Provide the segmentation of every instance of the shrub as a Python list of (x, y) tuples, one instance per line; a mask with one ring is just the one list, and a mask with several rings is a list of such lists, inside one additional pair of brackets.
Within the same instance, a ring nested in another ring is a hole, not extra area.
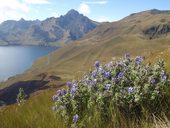
[(170, 98), (167, 89), (169, 89), (168, 75), (165, 70), (164, 61), (160, 60), (156, 63), (152, 65), (144, 62), (145, 58), (137, 56), (135, 59), (131, 59), (130, 54), (126, 54), (125, 57), (120, 59), (115, 62), (111, 62), (103, 66), (96, 60), (95, 66), (95, 70), (90, 72), (86, 75), (84, 75), (82, 79), (78, 81), (67, 82), (67, 89), (58, 90), (56, 94), (52, 97), (55, 102), (53, 109), (58, 115), (62, 117), (63, 121), (68, 125), (83, 127), (87, 127), (87, 123), (91, 122), (95, 120), (101, 126), (109, 123), (110, 121), (115, 122), (114, 126), (120, 127), (120, 118), (128, 119), (132, 119), (139, 120), (144, 117), (152, 115), (152, 114), (160, 116), (162, 112), (168, 111), (169, 107), (168, 108), (169, 103), (168, 98)]
[(16, 98), (18, 105), (19, 105), (25, 101), (26, 95), (23, 88), (19, 88), (19, 93), (17, 95), (17, 100)]

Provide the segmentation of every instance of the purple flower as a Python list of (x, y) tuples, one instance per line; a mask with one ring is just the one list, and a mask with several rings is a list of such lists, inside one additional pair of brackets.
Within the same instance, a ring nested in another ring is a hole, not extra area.
[(67, 84), (66, 84), (69, 89), (71, 86), (71, 82), (67, 82)]
[(61, 95), (65, 95), (67, 92), (64, 88), (61, 92)]
[(74, 85), (71, 89), (71, 92), (74, 93), (76, 92), (76, 87)]
[(97, 79), (94, 79), (93, 81), (93, 85), (96, 85), (97, 83)]
[(109, 91), (111, 86), (111, 84), (106, 84), (106, 90)]
[(86, 81), (87, 86), (88, 85), (92, 82), (88, 79)]
[(161, 74), (161, 79), (164, 81), (166, 81), (167, 77), (167, 74), (166, 76), (165, 71), (162, 71)]
[(94, 65), (97, 69), (100, 65), (99, 61), (96, 61)]
[(163, 70), (162, 69), (161, 76), (162, 78), (165, 74), (165, 71)]
[(58, 90), (57, 92), (57, 96), (62, 96), (61, 91), (62, 90)]
[(130, 58), (129, 61), (131, 63), (134, 61)]
[(101, 65), (98, 69), (98, 72), (101, 73), (103, 69)]
[(130, 58), (131, 54), (130, 56), (130, 53), (126, 53), (125, 56), (125, 58)]
[(155, 79), (151, 79), (150, 82), (151, 84), (155, 84), (156, 83)]
[(108, 78), (110, 77), (110, 71), (105, 71), (105, 77)]
[(77, 123), (77, 122), (79, 118), (79, 116), (77, 114), (73, 116), (73, 123)]
[(131, 87), (128, 87), (128, 93), (132, 93), (133, 91), (133, 87), (129, 86)]
[(118, 76), (118, 80), (121, 80), (123, 77), (123, 73), (121, 72), (119, 72)]
[(97, 73), (95, 72), (97, 71), (93, 71), (92, 73), (92, 77), (95, 78)]
[(162, 78), (163, 81), (166, 81), (167, 80), (167, 76), (165, 74)]
[(74, 86), (76, 86), (76, 81), (74, 79), (72, 82), (73, 87)]
[(135, 59), (137, 64), (140, 64), (141, 63), (141, 59), (138, 55), (136, 58), (137, 59)]
[(140, 57), (143, 59), (141, 60), (145, 60), (145, 56)]
[(53, 107), (52, 110), (55, 111), (58, 109), (55, 107)]
[(116, 78), (112, 77), (112, 81), (115, 81), (115, 79)]
[(52, 98), (54, 102), (55, 101), (59, 99), (58, 98), (55, 94)]

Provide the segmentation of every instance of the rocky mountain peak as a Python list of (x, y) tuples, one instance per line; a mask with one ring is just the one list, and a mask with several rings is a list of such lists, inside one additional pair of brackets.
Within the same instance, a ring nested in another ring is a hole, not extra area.
[(68, 12), (65, 16), (75, 16), (80, 15), (79, 12), (73, 9), (72, 9), (69, 11)]
[(22, 18), (18, 21), (22, 21), (22, 22), (26, 20), (23, 18)]
[(72, 9), (69, 11), (64, 15), (60, 16), (60, 19), (71, 20), (80, 19), (78, 18), (85, 17), (77, 11), (73, 9)]
[(47, 45), (50, 43), (55, 43), (53, 44), (58, 45), (62, 42), (63, 44), (66, 43), (76, 40), (82, 37), (87, 33), (95, 29), (98, 24), (98, 23), (91, 20), (88, 17), (84, 16), (77, 11), (73, 9), (72, 8), (69, 12), (64, 15), (59, 17), (59, 18), (52, 17), (45, 19), (47, 20), (41, 21), (37, 20), (31, 21), (24, 20), (23, 18), (18, 21), (10, 21), (6, 23), (2, 23), (0, 26), (0, 40), (4, 41), (4, 43), (8, 44), (8, 42), (15, 42), (18, 44), (30, 44), (30, 42), (31, 42), (36, 45)]

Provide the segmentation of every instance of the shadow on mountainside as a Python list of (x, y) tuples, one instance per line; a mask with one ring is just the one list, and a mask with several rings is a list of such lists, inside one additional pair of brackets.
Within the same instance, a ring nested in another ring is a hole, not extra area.
[(11, 86), (5, 87), (7, 88), (0, 89), (0, 106), (8, 105), (16, 103), (17, 94), (19, 93), (19, 88), (23, 88), (25, 93), (27, 97), (25, 98), (29, 98), (32, 94), (36, 94), (37, 91), (44, 90), (50, 88), (58, 88), (62, 87), (65, 83), (66, 82), (62, 81), (61, 77), (57, 76), (53, 74), (43, 73), (37, 75), (37, 80), (20, 81), (10, 85)]
[[(19, 93), (19, 88), (23, 88), (25, 93), (26, 93), (27, 97), (27, 99), (30, 95), (31, 94), (39, 90), (43, 90), (49, 88), (49, 86), (47, 86), (47, 83), (50, 81), (37, 80), (34, 80), (30, 81), (22, 81), (12, 84), (12, 85), (1, 90), (0, 91), (0, 101), (6, 104), (6, 105), (10, 105), (11, 104), (16, 103), (17, 94)], [(0, 106), (2, 105), (1, 103)]]

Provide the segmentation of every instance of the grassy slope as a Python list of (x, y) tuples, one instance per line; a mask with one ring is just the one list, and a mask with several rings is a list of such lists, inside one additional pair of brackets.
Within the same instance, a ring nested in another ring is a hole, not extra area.
[[(48, 71), (49, 73), (54, 72), (65, 80), (67, 79), (76, 78), (81, 74), (83, 70), (88, 70), (91, 64), (98, 58), (99, 58), (102, 63), (109, 61), (112, 57), (116, 56), (120, 56), (127, 51), (131, 52), (134, 55), (139, 55), (146, 54), (146, 50), (149, 54), (148, 57), (154, 59), (152, 58), (157, 58), (157, 56), (161, 54), (162, 55), (161, 57), (165, 58), (167, 63), (168, 69), (170, 69), (169, 64), (170, 66), (170, 60), (167, 55), (170, 55), (170, 50), (164, 50), (167, 45), (165, 43), (165, 46), (161, 45), (159, 46), (160, 43), (155, 41), (151, 42), (141, 42), (141, 43), (134, 40), (129, 40), (129, 41), (131, 45), (127, 45), (127, 42), (114, 44), (113, 42), (115, 41), (113, 40), (111, 41), (110, 41), (106, 44), (102, 44), (103, 50), (100, 45), (95, 47), (89, 47), (90, 50), (88, 51), (85, 50), (84, 47), (80, 50), (84, 53), (79, 54), (75, 54), (74, 56), (69, 57), (70, 53), (69, 49), (67, 54), (62, 54), (63, 57), (64, 55), (68, 57), (67, 59), (62, 59), (62, 57), (55, 55), (57, 52), (53, 55), (51, 56), (56, 56), (56, 59), (61, 58), (61, 60), (56, 63), (54, 59), (53, 61), (55, 62), (51, 62), (52, 67), (48, 68), (37, 66), (39, 62), (44, 62), (44, 66), (45, 64), (45, 58), (43, 58), (35, 63), (35, 64), (30, 71), (31, 73), (33, 70), (37, 73), (39, 69), (38, 68), (42, 69), (41, 72), (45, 72)], [(53, 94), (54, 94), (56, 89), (49, 89), (45, 91), (44, 92), (32, 97), (32, 98), (27, 101), (25, 105), (21, 106), (14, 105), (10, 106), (0, 113), (0, 119), (1, 125), (5, 128), (18, 127), (16, 128), (29, 127), (39, 127), (44, 128), (49, 127), (54, 128), (52, 127), (60, 128), (62, 127), (60, 123), (60, 122), (55, 119), (51, 109), (52, 107), (52, 102), (51, 98)], [(126, 48), (122, 49), (121, 50), (123, 44), (124, 47), (126, 44)], [(73, 58), (79, 59), (76, 61), (72, 61), (74, 60)], [(157, 48), (157, 52), (151, 52), (152, 50), (155, 51)], [(133, 45), (133, 48), (127, 46), (130, 46)], [(147, 44), (147, 51), (146, 49), (146, 43)], [(114, 40), (117, 41), (118, 41), (118, 39)], [(71, 49), (75, 49), (74, 47)], [(160, 50), (160, 46), (162, 50)], [(93, 55), (93, 57), (89, 57)], [(107, 50), (103, 49), (106, 48)], [(155, 47), (152, 46), (157, 46)], [(148, 128), (147, 124), (146, 125)]]
[[(65, 46), (62, 48), (53, 53), (42, 58), (35, 62), (31, 69), (28, 70), (25, 74), (17, 76), (11, 79), (5, 83), (5, 85), (9, 85), (18, 81), (20, 81), (32, 79), (38, 79), (37, 76), (38, 74), (43, 73), (54, 74), (61, 77), (63, 81), (68, 80), (75, 78), (76, 78), (85, 71), (89, 70), (93, 64), (96, 60), (100, 60), (102, 63), (106, 63), (112, 59), (112, 57), (122, 56), (124, 53), (129, 52), (133, 55), (144, 55), (148, 56), (152, 54), (154, 53), (152, 52), (158, 52), (162, 50), (167, 48), (169, 45), (169, 37), (160, 39), (150, 40), (143, 40), (137, 37), (132, 35), (133, 36), (127, 35), (129, 36), (121, 36), (115, 37), (109, 41), (96, 43), (89, 45), (86, 42), (85, 44), (81, 44), (77, 42), (73, 44)], [(55, 81), (53, 81), (54, 83), (55, 85)]]
[(3, 128), (25, 128), (32, 128), (32, 127), (36, 128), (40, 127), (41, 128), (54, 128), (54, 127), (58, 128), (62, 127), (59, 123), (55, 123), (56, 121), (54, 113), (52, 111), (52, 101), (51, 96), (52, 98), (52, 93), (55, 93), (54, 90), (47, 90), (44, 92), (40, 94), (42, 95), (37, 95), (31, 98), (24, 104), (20, 106), (16, 105), (10, 106), (4, 109), (0, 110), (0, 127)]
[[(139, 19), (143, 21), (138, 22), (138, 16), (135, 15), (124, 19), (122, 21), (109, 24), (107, 23), (99, 27), (80, 40), (72, 44), (67, 45), (53, 53), (42, 58), (36, 61), (32, 67), (25, 74), (14, 77), (7, 81), (3, 86), (9, 85), (18, 81), (37, 79), (40, 79), (36, 76), (41, 73), (45, 72), (49, 74), (55, 74), (61, 77), (64, 83), (68, 80), (80, 78), (83, 72), (91, 69), (93, 64), (96, 60), (100, 60), (103, 64), (109, 61), (113, 58), (122, 56), (124, 53), (129, 52), (134, 56), (139, 55), (144, 55), (152, 61), (159, 55), (161, 54), (161, 57), (165, 58), (169, 70), (170, 68), (170, 61), (169, 56), (170, 51), (168, 50), (170, 38), (170, 36), (162, 37), (158, 39), (150, 40), (145, 39), (141, 34), (141, 28), (147, 27), (148, 25), (161, 23), (159, 21), (162, 17), (166, 17), (169, 21), (170, 17), (169, 15), (161, 15), (154, 16), (147, 13), (143, 14), (142, 12)], [(42, 93), (38, 94), (27, 101), (25, 105), (21, 106), (13, 105), (6, 108), (0, 114), (0, 120), (1, 124), (6, 128), (15, 126), (19, 128), (24, 126), (25, 127), (62, 127), (55, 119), (51, 111), (52, 104), (51, 97), (54, 93), (54, 89), (48, 89)], [(48, 84), (58, 84), (58, 81), (52, 81)], [(137, 27), (133, 28), (132, 27), (135, 23)], [(148, 18), (150, 21), (145, 18), (148, 14)]]

